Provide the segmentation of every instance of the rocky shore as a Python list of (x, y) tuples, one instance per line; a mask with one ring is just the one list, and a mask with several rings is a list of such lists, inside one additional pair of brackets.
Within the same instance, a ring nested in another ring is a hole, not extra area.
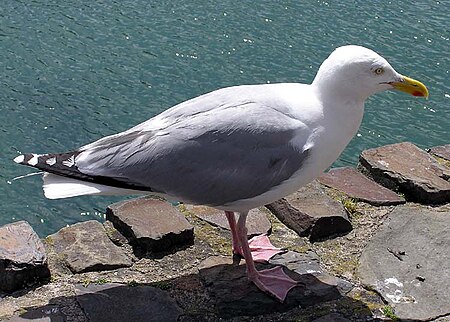
[(170, 204), (162, 200), (147, 197), (124, 201), (107, 207), (105, 223), (90, 221), (74, 224), (40, 240), (27, 222), (21, 221), (0, 227), (0, 320), (9, 321), (231, 321), (450, 321), (450, 144), (425, 151), (410, 143), (401, 143), (363, 151), (357, 168), (335, 168), (292, 195), (251, 212), (248, 219), (249, 237), (266, 233), (274, 245), (285, 249), (284, 253), (276, 255), (266, 264), (258, 264), (259, 268), (283, 265), (286, 273), (299, 282), (299, 286), (291, 290), (285, 302), (280, 303), (260, 291), (246, 279), (244, 260), (231, 255), (231, 237), (225, 216), (219, 211), (207, 207)]

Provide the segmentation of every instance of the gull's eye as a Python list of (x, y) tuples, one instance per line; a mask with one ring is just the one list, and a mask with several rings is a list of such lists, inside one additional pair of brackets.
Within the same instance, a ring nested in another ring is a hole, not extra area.
[(384, 73), (384, 69), (382, 68), (376, 68), (374, 71), (374, 72), (376, 75), (380, 75)]

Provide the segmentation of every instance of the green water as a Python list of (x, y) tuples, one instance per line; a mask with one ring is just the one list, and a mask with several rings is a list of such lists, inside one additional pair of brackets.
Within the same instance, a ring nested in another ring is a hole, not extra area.
[(229, 85), (273, 82), (310, 82), (320, 64), (335, 47), (345, 44), (358, 44), (372, 48), (386, 57), (399, 72), (422, 81), (429, 87), (431, 95), (429, 101), (394, 92), (381, 93), (371, 98), (366, 105), (366, 112), (360, 132), (337, 162), (337, 166), (356, 164), (359, 153), (366, 148), (407, 140), (424, 147), (450, 143), (450, 91), (448, 87), (449, 71), (450, 4), (443, 1), (226, 1), (218, 3), (207, 1), (154, 1), (136, 0), (114, 1), (2, 0), (0, 4), (0, 94), (1, 118), (0, 145), (2, 153), (0, 161), (1, 179), (0, 225), (22, 219), (28, 220), (42, 237), (70, 223), (94, 218), (102, 220), (105, 207), (120, 198), (98, 197), (82, 197), (53, 201), (44, 199), (39, 177), (32, 177), (8, 184), (10, 178), (34, 171), (13, 163), (12, 159), (22, 152), (62, 152), (130, 127), (177, 103), (209, 91)]

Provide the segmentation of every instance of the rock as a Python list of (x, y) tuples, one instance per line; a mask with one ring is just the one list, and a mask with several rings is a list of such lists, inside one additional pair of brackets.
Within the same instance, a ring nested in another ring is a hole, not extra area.
[(300, 253), (293, 251), (289, 251), (285, 253), (276, 255), (269, 260), (269, 263), (273, 265), (281, 265), (300, 275), (307, 274), (313, 275), (321, 281), (329, 285), (335, 286), (342, 296), (346, 294), (354, 287), (351, 283), (342, 279), (330, 275), (321, 269), (318, 255), (312, 251), (308, 251), (305, 253)]
[(307, 251), (306, 253), (300, 253), (293, 251), (288, 251), (288, 252), (276, 255), (269, 260), (269, 263), (275, 265), (282, 265), (300, 275), (305, 274), (311, 274), (316, 275), (324, 273), (320, 266), (319, 258), (317, 254), (311, 251)]
[(103, 226), (110, 240), (116, 245), (122, 247), (128, 244), (128, 240), (114, 227), (113, 223), (109, 221), (104, 221)]
[(448, 161), (450, 161), (450, 144), (448, 144), (446, 145), (433, 147), (430, 149), (429, 150), (430, 153)]
[[(210, 207), (204, 206), (197, 206), (187, 205), (186, 208), (191, 212), (201, 219), (215, 226), (220, 227), (224, 229), (230, 230), (229, 224), (227, 219), (223, 211), (215, 209)], [(258, 235), (266, 234), (270, 234), (271, 230), (271, 224), (263, 210), (257, 208), (250, 210), (247, 218), (246, 225), (248, 231), (247, 236), (252, 237)], [(239, 217), (235, 214), (236, 219)]]
[(30, 283), (41, 281), (50, 277), (50, 272), (47, 265), (47, 258), (43, 244), (31, 226), (25, 220), (13, 223), (0, 227), (0, 291), (11, 292), (21, 288)]
[(295, 231), (301, 236), (309, 236), (310, 241), (312, 242), (338, 235), (344, 234), (352, 230), (352, 227), (345, 210), (341, 203), (329, 197), (317, 181), (313, 182), (302, 188), (295, 193), (266, 206), (275, 216), (287, 226)]
[(312, 322), (350, 322), (352, 321), (346, 318), (342, 315), (338, 313), (331, 313), (318, 318), (313, 320)]
[[(289, 266), (294, 270), (285, 269), (286, 274), (299, 282), (299, 286), (290, 290), (285, 301), (281, 303), (275, 299), (259, 290), (254, 284), (248, 281), (246, 274), (246, 269), (244, 264), (238, 265), (233, 265), (231, 258), (219, 257), (211, 257), (205, 260), (199, 267), (201, 279), (211, 296), (216, 302), (216, 308), (220, 317), (227, 318), (235, 316), (249, 315), (253, 316), (277, 312), (283, 312), (298, 306), (304, 307), (316, 305), (320, 303), (327, 302), (342, 297), (337, 285), (336, 279), (322, 272), (316, 272), (317, 268), (315, 264), (311, 266), (316, 275), (308, 273), (299, 275), (294, 271), (304, 271), (307, 266), (308, 257), (310, 259), (312, 255), (305, 255), (305, 258), (301, 258), (303, 254), (288, 254), (293, 252), (289, 252), (285, 258), (290, 260)], [(275, 265), (265, 264), (256, 264), (258, 270), (272, 267)], [(277, 255), (274, 261), (278, 263), (284, 263), (283, 256)], [(292, 258), (296, 258), (301, 267), (295, 267), (295, 260)], [(328, 282), (323, 282), (322, 278)]]
[(29, 321), (38, 322), (63, 322), (68, 321), (66, 316), (62, 312), (60, 306), (50, 304), (43, 307), (38, 308), (29, 310), (24, 313), (20, 314), (20, 316), (15, 316), (9, 319), (5, 320), (5, 322), (31, 322)]
[(178, 306), (175, 300), (170, 297), (168, 293), (157, 288), (149, 286), (126, 286), (121, 284), (111, 283), (101, 285), (91, 284), (86, 287), (82, 285), (76, 285), (75, 290), (77, 300), (89, 321), (101, 322), (120, 321), (146, 322), (157, 321), (177, 321), (178, 317), (182, 314), (182, 310)]
[(450, 314), (450, 212), (449, 207), (433, 208), (409, 205), (405, 206), (398, 206), (389, 216), (361, 254), (359, 272), (362, 282), (379, 292), (388, 303), (395, 307), (395, 313), (401, 319), (408, 319), (416, 321), (432, 320), (438, 317)]
[(405, 200), (394, 192), (376, 183), (365, 176), (362, 173), (351, 167), (344, 167), (340, 168), (335, 168), (318, 178), (319, 182), (327, 186), (338, 190), (353, 198), (363, 201), (376, 206), (380, 206), (395, 205), (405, 203)]
[(109, 270), (124, 267), (128, 267), (132, 265), (131, 259), (117, 246), (109, 239), (103, 226), (98, 221), (93, 220), (79, 223), (63, 228), (56, 233), (47, 237), (47, 243), (51, 244), (56, 253), (60, 254), (63, 259), (65, 265), (74, 273), (79, 273), (93, 271)]
[(168, 203), (157, 199), (143, 197), (113, 204), (107, 207), (106, 219), (112, 222), (115, 228), (128, 238), (131, 244), (142, 252), (150, 251), (155, 252), (167, 251), (177, 246), (189, 245), (193, 243), (194, 235), (194, 228), (178, 210)]
[(405, 142), (362, 151), (359, 161), (359, 167), (377, 182), (388, 188), (404, 193), (408, 200), (415, 201), (426, 204), (436, 204), (450, 202), (450, 182), (444, 179), (449, 177), (449, 170), (442, 166), (430, 155), (409, 142)]

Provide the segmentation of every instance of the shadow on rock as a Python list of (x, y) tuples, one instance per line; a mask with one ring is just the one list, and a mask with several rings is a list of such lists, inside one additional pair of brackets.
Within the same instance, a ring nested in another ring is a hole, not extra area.
[[(234, 316), (257, 315), (269, 314), (275, 312), (285, 312), (297, 307), (308, 307), (316, 304), (336, 300), (346, 295), (344, 290), (339, 288), (336, 283), (329, 284), (322, 281), (312, 274), (299, 274), (286, 268), (284, 268), (286, 274), (298, 282), (298, 286), (290, 290), (285, 301), (281, 303), (271, 296), (260, 291), (253, 283), (249, 282), (246, 276), (246, 269), (245, 265), (239, 265), (228, 263), (230, 259), (218, 257), (212, 261), (220, 262), (221, 260), (226, 263), (210, 266), (210, 263), (204, 263), (206, 267), (200, 268), (200, 275), (203, 282), (209, 293), (216, 301), (216, 308), (218, 315), (225, 318), (229, 318)], [(274, 265), (257, 264), (258, 270), (274, 267)]]
[(169, 249), (162, 251), (150, 251), (138, 245), (134, 244), (132, 244), (133, 251), (133, 255), (140, 259), (144, 258), (149, 259), (161, 259), (166, 256), (169, 255), (177, 253), (177, 252), (186, 250), (191, 247), (195, 243), (192, 241), (186, 241), (184, 245), (172, 245)]
[[(245, 265), (233, 263), (231, 258), (221, 258), (228, 263), (217, 263), (211, 266), (201, 265), (199, 274), (183, 276), (150, 284), (131, 283), (127, 284), (109, 283), (100, 285), (92, 284), (85, 286), (81, 284), (75, 285), (75, 296), (53, 298), (46, 306), (30, 308), (26, 312), (8, 321), (22, 321), (33, 320), (58, 322), (65, 321), (89, 321), (104, 322), (119, 321), (216, 321), (221, 318), (233, 318), (242, 321), (255, 321), (267, 318), (272, 321), (300, 320), (305, 321), (336, 321), (327, 319), (328, 315), (338, 316), (340, 321), (376, 321), (367, 305), (346, 295), (352, 288), (341, 284), (339, 279), (327, 275), (299, 274), (285, 268), (285, 272), (292, 278), (299, 282), (299, 286), (290, 291), (285, 302), (281, 303), (258, 289), (248, 281), (245, 272)], [(258, 264), (258, 270), (274, 266), (269, 264)], [(204, 298), (199, 300), (199, 294)]]

